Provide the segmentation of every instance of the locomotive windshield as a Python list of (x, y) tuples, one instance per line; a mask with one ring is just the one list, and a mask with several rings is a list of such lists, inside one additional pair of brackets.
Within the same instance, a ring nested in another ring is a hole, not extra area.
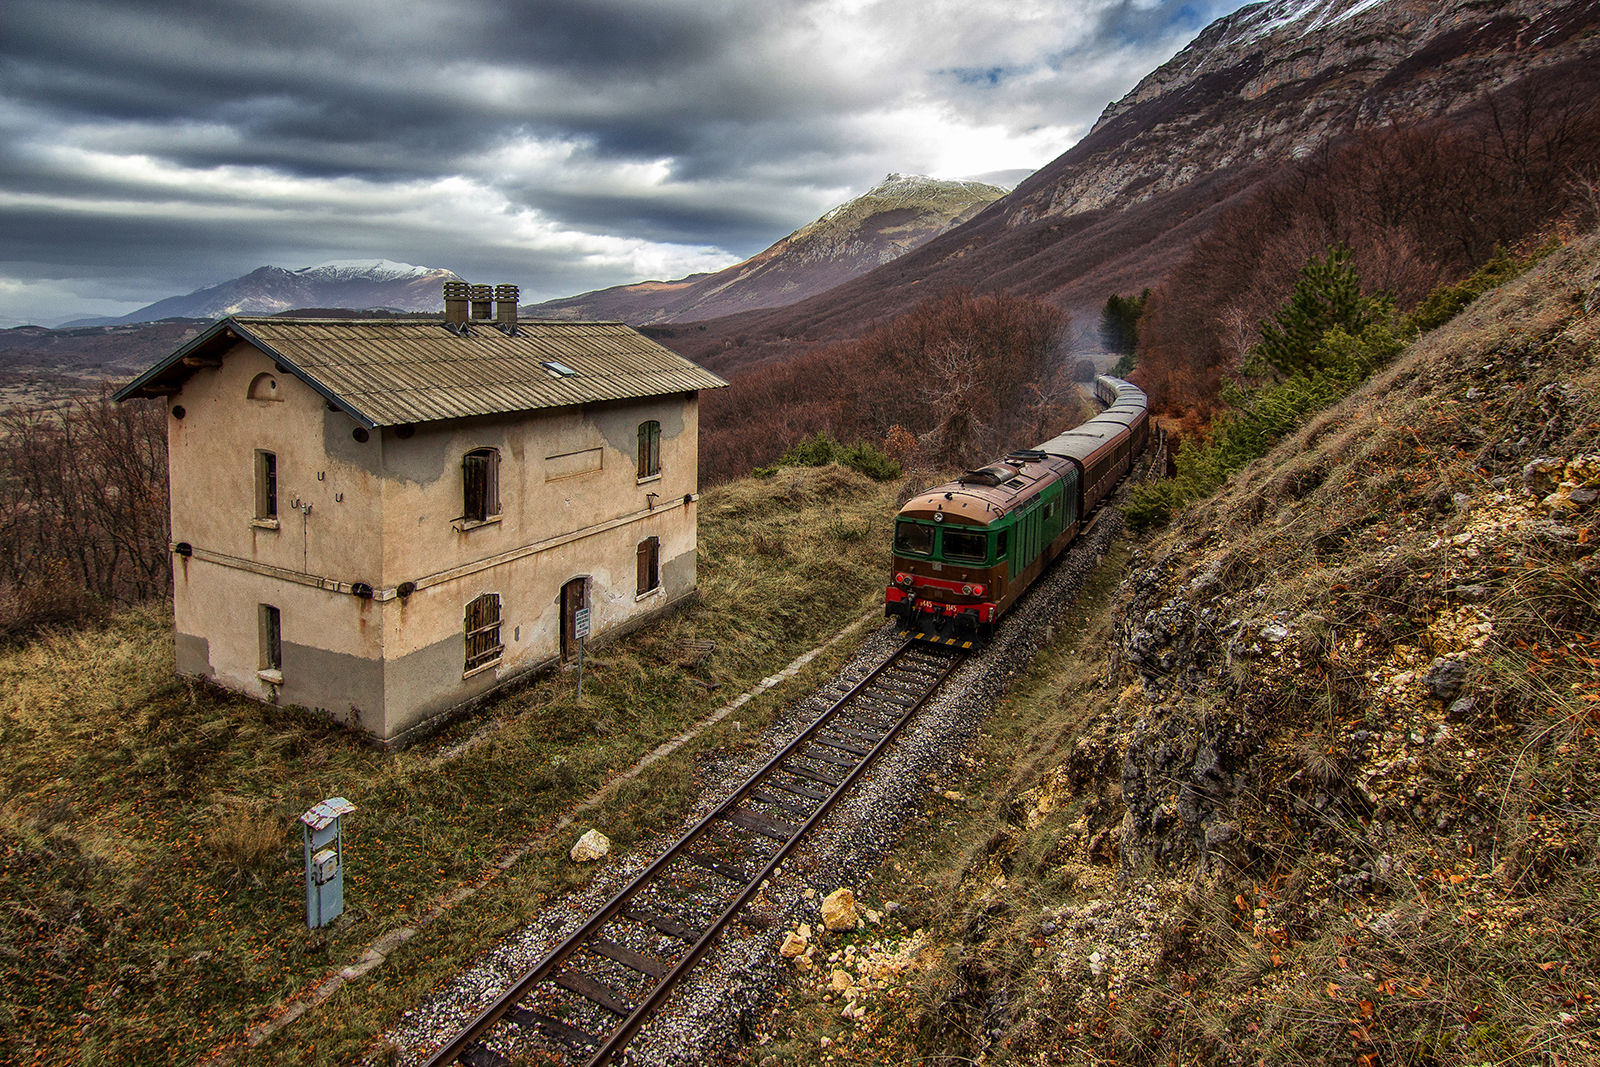
[(896, 552), (919, 555), (932, 555), (935, 531), (933, 527), (910, 521), (902, 521), (897, 523), (894, 547)]
[(987, 560), (988, 535), (984, 532), (966, 532), (947, 527), (943, 530), (943, 558), (952, 561), (964, 561), (981, 563)]

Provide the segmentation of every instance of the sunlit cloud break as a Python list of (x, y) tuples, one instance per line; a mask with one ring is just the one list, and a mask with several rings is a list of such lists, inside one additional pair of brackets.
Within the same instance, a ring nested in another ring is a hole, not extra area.
[(755, 252), (895, 171), (949, 177), (1042, 166), (1086, 133), (1103, 107), (1232, 5), (1051, 0), (991, 6), (870, 0), (805, 3), (569, 0), (529, 4), (440, 2), (318, 8), (286, 0), (181, 10), (150, 0), (14, 0), (0, 9), (0, 318), (51, 321), (82, 314), (116, 314), (271, 264), (298, 267), (340, 258), (386, 258), (519, 283), (530, 301), (631, 281), (715, 270)]

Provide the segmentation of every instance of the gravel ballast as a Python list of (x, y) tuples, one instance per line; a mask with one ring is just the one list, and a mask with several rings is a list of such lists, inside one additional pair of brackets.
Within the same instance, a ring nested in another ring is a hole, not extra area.
[[(965, 751), (998, 698), (1031, 658), (1045, 630), (1055, 624), (1122, 527), (1121, 513), (1107, 507), (1094, 527), (1074, 544), (1013, 610), (987, 648), (971, 656), (908, 724), (894, 744), (800, 848), (671, 996), (666, 1007), (639, 1032), (621, 1059), (625, 1063), (671, 1065), (707, 1062), (717, 1049), (736, 1045), (755, 1017), (762, 1001), (793, 968), (777, 952), (787, 930), (802, 922), (816, 923), (822, 896), (867, 874), (897, 837), (904, 819), (918, 808), (926, 789), (926, 776), (944, 774)], [(464, 1026), (641, 871), (676, 838), (674, 834), (611, 858), (586, 889), (566, 897), (506, 938), (423, 1003), (405, 1014), (384, 1039), (403, 1064), (417, 1064)], [(788, 706), (749, 751), (702, 765), (706, 780), (700, 804), (678, 833), (684, 832), (715, 809), (743, 782), (829, 706), (829, 694), (852, 684), (901, 645), (894, 624), (888, 623), (866, 638), (838, 674), (813, 694)], [(502, 1027), (490, 1044), (504, 1055), (530, 1050), (499, 1043), (517, 1039), (515, 1027)]]

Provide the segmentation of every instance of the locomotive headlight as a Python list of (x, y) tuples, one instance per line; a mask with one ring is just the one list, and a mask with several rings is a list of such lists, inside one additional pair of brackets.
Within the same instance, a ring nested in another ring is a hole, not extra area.
[(974, 591), (974, 587), (969, 584), (962, 587), (962, 591), (963, 595), (972, 595)]
[(982, 585), (971, 586), (971, 594), (981, 597), (986, 594), (986, 587)]
[(902, 572), (895, 575), (893, 584), (905, 586), (909, 586), (913, 583), (911, 575)]

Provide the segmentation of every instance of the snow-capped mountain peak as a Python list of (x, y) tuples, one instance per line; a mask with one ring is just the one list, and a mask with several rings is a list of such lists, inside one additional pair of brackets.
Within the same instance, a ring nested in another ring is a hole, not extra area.
[(304, 278), (318, 280), (346, 280), (358, 278), (373, 281), (387, 281), (426, 276), (437, 273), (437, 269), (378, 258), (359, 260), (336, 260), (294, 270), (293, 274)]

